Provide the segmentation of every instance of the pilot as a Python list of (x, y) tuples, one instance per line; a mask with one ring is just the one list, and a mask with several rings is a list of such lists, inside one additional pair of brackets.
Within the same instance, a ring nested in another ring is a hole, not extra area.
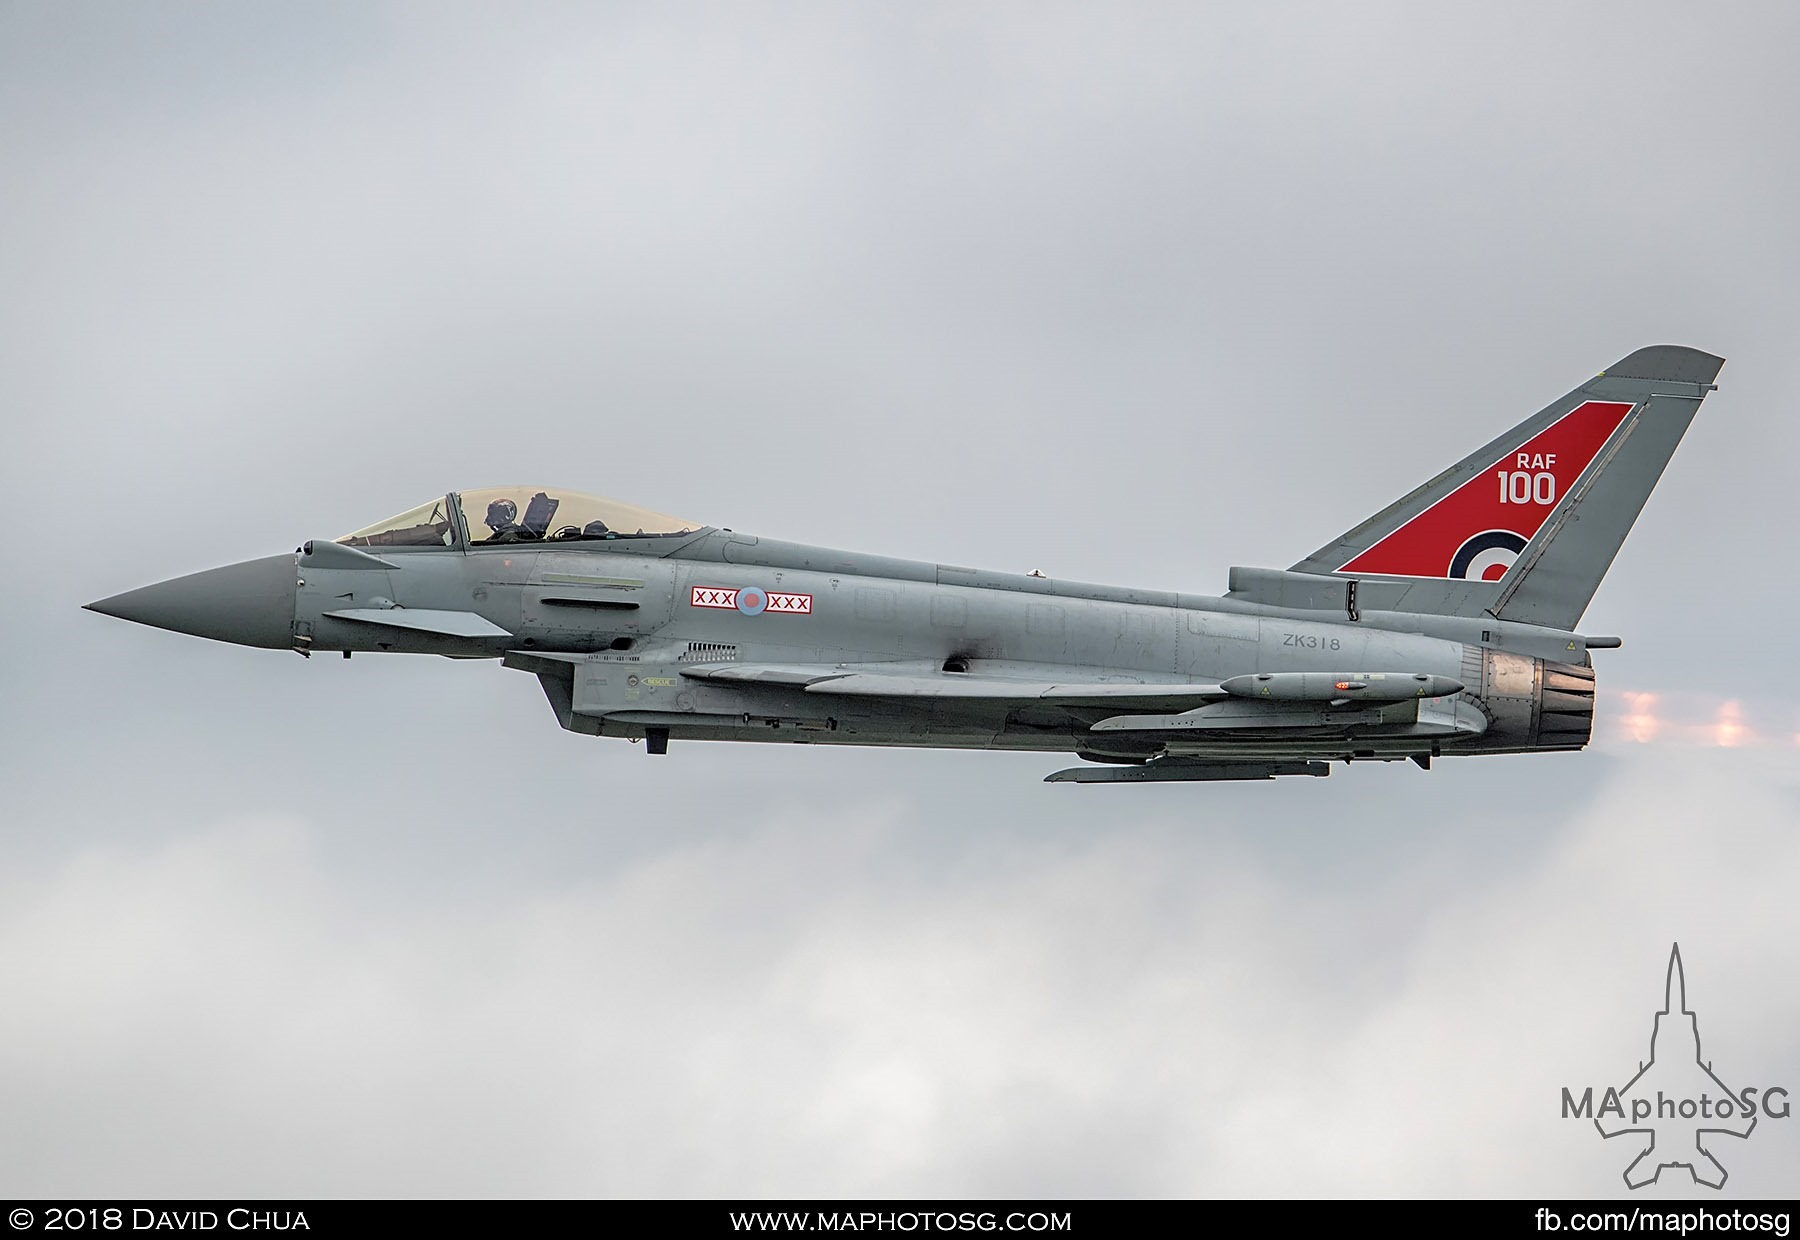
[(523, 535), (523, 529), (516, 524), (517, 506), (510, 498), (500, 498), (490, 503), (484, 522), (492, 532), (487, 542), (505, 542), (518, 541)]
[(583, 535), (589, 537), (608, 537), (611, 532), (603, 521), (596, 519), (587, 523), (582, 531)]

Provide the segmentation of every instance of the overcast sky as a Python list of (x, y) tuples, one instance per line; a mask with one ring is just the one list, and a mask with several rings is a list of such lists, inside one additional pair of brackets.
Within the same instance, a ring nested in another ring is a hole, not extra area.
[[(1788, 5), (146, 4), (0, 1), (0, 485), (12, 526), (0, 563), (0, 1195), (879, 1195), (1624, 1194), (1625, 1143), (1559, 1117), (1561, 1088), (1623, 1084), (1648, 1054), (1670, 943), (1680, 940), (1704, 1050), (1728, 1085), (1800, 1088), (1800, 667), (1792, 554), (1800, 311), (1799, 11)], [(1219, 594), (1231, 564), (1284, 567), (1636, 347), (1686, 343), (1729, 361), (1583, 624), (1626, 641), (1599, 661), (1600, 740), (1584, 754), (1338, 768), (1329, 780), (1109, 789), (1040, 784), (1057, 757), (677, 744), (666, 758), (560, 731), (530, 676), (427, 658), (301, 659), (142, 629), (78, 610), (89, 599), (352, 530), (452, 488), (542, 481), (784, 539), (1083, 580)], [(1730, 1197), (1800, 1191), (1800, 1117), (1721, 1141)], [(1667, 1174), (1637, 1199), (1693, 1198)]]

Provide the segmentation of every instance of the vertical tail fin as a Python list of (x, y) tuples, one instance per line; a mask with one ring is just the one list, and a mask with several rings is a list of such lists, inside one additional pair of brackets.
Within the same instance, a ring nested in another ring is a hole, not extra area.
[(1724, 359), (1680, 345), (1640, 349), (1292, 567), (1294, 572), (1387, 580), (1396, 610), (1464, 615), (1491, 614), (1505, 619), (1573, 630), (1719, 371)]

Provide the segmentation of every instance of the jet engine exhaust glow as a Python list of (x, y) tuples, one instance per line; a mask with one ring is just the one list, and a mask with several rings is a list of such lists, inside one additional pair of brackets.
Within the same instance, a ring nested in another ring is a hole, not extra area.
[(1800, 747), (1800, 728), (1779, 723), (1782, 707), (1769, 703), (1750, 703), (1717, 695), (1687, 692), (1618, 691), (1623, 708), (1619, 714), (1600, 718), (1597, 729), (1602, 743), (1700, 748), (1759, 749), (1777, 747)]

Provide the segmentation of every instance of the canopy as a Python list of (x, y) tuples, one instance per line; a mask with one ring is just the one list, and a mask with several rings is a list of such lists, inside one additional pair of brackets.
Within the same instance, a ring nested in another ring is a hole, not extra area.
[(450, 513), (460, 509), (463, 529), (471, 546), (543, 541), (562, 542), (685, 536), (705, 526), (622, 502), (565, 490), (520, 485), (449, 494), (337, 539), (344, 545), (379, 547), (454, 547), (458, 536)]

